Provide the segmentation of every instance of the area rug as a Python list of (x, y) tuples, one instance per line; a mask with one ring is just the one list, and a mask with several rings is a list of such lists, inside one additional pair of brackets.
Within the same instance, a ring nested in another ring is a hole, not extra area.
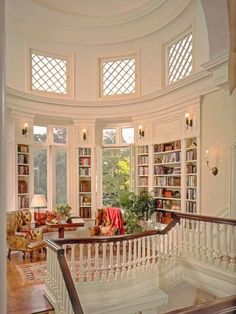
[(34, 262), (36, 263), (31, 263), (16, 265), (16, 268), (20, 275), (24, 284), (41, 284), (45, 283), (46, 271), (46, 262)]

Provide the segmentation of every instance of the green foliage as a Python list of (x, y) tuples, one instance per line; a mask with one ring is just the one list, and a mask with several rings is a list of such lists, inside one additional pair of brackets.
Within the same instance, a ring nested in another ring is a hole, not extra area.
[(104, 149), (103, 152), (103, 204), (106, 205), (117, 204), (119, 207), (120, 194), (121, 192), (129, 189), (130, 171), (130, 159), (129, 155), (130, 153), (129, 149), (125, 148), (119, 149), (115, 148), (113, 149)]
[(128, 232), (129, 233), (133, 233), (140, 232), (142, 229), (139, 224), (140, 220), (148, 220), (155, 211), (156, 211), (155, 200), (151, 194), (147, 192), (143, 191), (138, 195), (133, 194), (135, 193), (127, 193), (122, 195), (121, 198), (120, 202), (125, 210), (125, 218), (127, 226)]
[(57, 204), (56, 208), (56, 212), (60, 214), (62, 218), (64, 218), (65, 219), (70, 217), (70, 215), (71, 209), (72, 209), (70, 205), (66, 204)]

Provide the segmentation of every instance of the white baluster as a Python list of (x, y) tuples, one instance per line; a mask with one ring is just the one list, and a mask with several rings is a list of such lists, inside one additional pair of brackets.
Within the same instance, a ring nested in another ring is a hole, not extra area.
[(87, 280), (89, 283), (92, 279), (91, 263), (91, 244), (90, 242), (87, 246), (88, 251), (87, 258)]
[(204, 220), (203, 225), (203, 240), (202, 251), (203, 261), (206, 262), (207, 262), (207, 249), (208, 251), (207, 246), (207, 224)]
[(213, 232), (213, 223), (210, 222), (208, 225), (209, 226), (208, 231), (208, 236), (207, 234), (208, 242), (208, 263), (212, 265), (213, 263), (213, 235), (214, 237)]
[(195, 249), (196, 247), (195, 238), (196, 222), (193, 220), (191, 220), (191, 253), (192, 257), (195, 257)]
[(115, 280), (120, 280), (121, 278), (121, 269), (120, 254), (121, 244), (119, 240), (117, 243), (116, 241), (116, 267)]
[(70, 264), (70, 268), (69, 266), (71, 274), (71, 275), (75, 283), (76, 277), (75, 262), (75, 245), (71, 245), (71, 253)]
[(98, 281), (99, 279), (99, 243), (95, 243), (95, 268), (94, 281)]
[(107, 244), (105, 243), (103, 243), (102, 246), (102, 270), (101, 281), (104, 282), (107, 280), (107, 276), (106, 261), (106, 248)]
[(235, 272), (236, 270), (236, 230), (235, 232), (236, 227), (232, 225), (230, 225), (230, 253), (229, 270), (233, 272)]
[(154, 235), (151, 237), (152, 247), (152, 253), (151, 257), (152, 261), (151, 266), (153, 268), (155, 268), (156, 260), (156, 241), (157, 237), (158, 236)]
[(123, 246), (122, 259), (122, 266), (121, 279), (124, 279), (125, 278), (127, 274), (126, 273), (126, 246), (127, 242), (126, 240), (122, 242)]
[(110, 263), (109, 267), (110, 269), (108, 279), (109, 283), (110, 282), (114, 280), (114, 273), (113, 258), (114, 258), (113, 255), (113, 249), (114, 243), (112, 242), (109, 243), (110, 257)]
[(217, 223), (215, 225), (215, 231), (214, 235), (216, 239), (215, 244), (215, 253), (216, 255), (215, 260), (214, 262), (216, 266), (220, 267), (221, 265), (221, 258), (220, 241), (220, 225), (221, 224)]
[(83, 254), (84, 256), (83, 251), (83, 243), (79, 244), (79, 281), (82, 282), (84, 281), (84, 269), (83, 264), (84, 258)]
[(150, 255), (151, 257), (150, 252), (150, 236), (148, 236), (146, 237), (147, 245), (146, 260), (146, 270), (150, 270), (150, 264), (151, 266), (150, 259)]
[(201, 221), (196, 221), (196, 258), (199, 260), (201, 260)]
[(227, 235), (228, 225), (225, 224), (223, 227), (222, 233), (223, 247), (223, 257), (222, 264), (223, 268), (227, 269), (228, 267), (229, 258), (228, 254), (229, 250), (228, 251), (229, 247), (228, 239)]
[(132, 266), (133, 266), (132, 270), (133, 276), (134, 277), (136, 276), (137, 266), (137, 239), (134, 239), (133, 242), (133, 261)]
[(127, 277), (131, 277), (132, 271), (132, 266), (131, 268), (132, 264), (132, 240), (128, 240), (128, 255), (127, 270)]
[(138, 268), (138, 274), (140, 274), (141, 270), (141, 238), (138, 238), (138, 264), (137, 262)]
[(145, 260), (146, 251), (146, 247), (145, 243), (146, 245), (145, 238), (146, 237), (142, 237), (142, 272), (146, 271), (145, 270), (145, 263), (146, 265)]

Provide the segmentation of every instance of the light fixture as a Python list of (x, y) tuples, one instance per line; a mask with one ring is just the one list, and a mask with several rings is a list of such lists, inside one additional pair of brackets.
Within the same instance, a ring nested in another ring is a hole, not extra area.
[(208, 168), (212, 173), (215, 177), (218, 173), (218, 168), (216, 166), (212, 167), (211, 168), (208, 156), (209, 152), (207, 149), (205, 152), (205, 160)]
[(31, 202), (31, 207), (37, 209), (38, 209), (37, 218), (36, 216), (36, 221), (39, 221), (39, 212), (41, 208), (46, 208), (47, 206), (47, 204), (46, 199), (44, 194), (34, 194), (33, 198)]
[(185, 120), (187, 130), (188, 128), (193, 126), (193, 121), (190, 117), (189, 113), (185, 113)]
[(142, 126), (140, 124), (139, 129), (139, 134), (141, 140), (143, 138), (145, 134)]
[(82, 129), (82, 137), (85, 142), (87, 138), (87, 133), (86, 129)]
[(22, 135), (27, 136), (28, 132), (28, 123), (24, 123), (24, 127), (22, 129)]

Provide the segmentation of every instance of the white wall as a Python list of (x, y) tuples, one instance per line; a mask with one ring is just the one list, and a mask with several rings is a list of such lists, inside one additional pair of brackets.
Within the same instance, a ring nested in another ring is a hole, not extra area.
[[(74, 55), (75, 59), (74, 70), (75, 68), (75, 97), (79, 100), (96, 100), (98, 93), (97, 89), (98, 83), (98, 58), (105, 56), (122, 55), (132, 53), (138, 53), (140, 57), (141, 81), (141, 95), (146, 95), (161, 89), (163, 86), (165, 73), (164, 54), (165, 45), (186, 31), (192, 29), (194, 33), (194, 67), (196, 72), (201, 69), (201, 63), (208, 61), (208, 41), (206, 25), (203, 12), (201, 6), (198, 1), (192, 0), (186, 7), (180, 15), (172, 19), (170, 23), (152, 32), (142, 35), (148, 26), (146, 20), (140, 21), (136, 30), (136, 23), (129, 23), (129, 28), (130, 32), (136, 34), (140, 33), (142, 37), (125, 40), (120, 39), (119, 43), (105, 44), (91, 44), (87, 45), (77, 43), (76, 31), (78, 32), (78, 36), (83, 29), (75, 28), (71, 29), (71, 34), (74, 34), (69, 43), (66, 36), (68, 29), (65, 21), (64, 31), (59, 32), (59, 25), (51, 25), (49, 11), (42, 12), (46, 15), (40, 19), (41, 10), (35, 8), (26, 1), (19, 3), (9, 1), (8, 7), (7, 30), (7, 43), (6, 47), (7, 55), (6, 63), (7, 77), (6, 75), (7, 86), (11, 87), (17, 90), (27, 91), (28, 61), (28, 49), (31, 48), (52, 53), (66, 53)], [(23, 11), (23, 7), (28, 12), (24, 20), (15, 17)], [(104, 34), (104, 39), (108, 36), (107, 32), (101, 27), (96, 30), (100, 35)], [(189, 2), (185, 0), (177, 0), (180, 4)], [(120, 38), (125, 35), (121, 28)], [(84, 32), (90, 32), (85, 27)], [(45, 16), (48, 16), (48, 21), (45, 20)], [(156, 22), (157, 26), (159, 22), (157, 18)], [(34, 18), (31, 17), (34, 12)], [(161, 19), (166, 18), (162, 16)]]
[[(229, 96), (228, 93), (223, 90), (219, 90), (204, 97), (202, 105), (202, 116), (201, 139), (202, 148), (201, 177), (201, 213), (214, 216), (217, 216), (222, 214), (229, 209), (230, 201), (230, 150), (232, 145), (236, 143), (236, 96)], [(207, 167), (203, 157), (206, 149), (210, 150), (209, 151), (210, 166), (217, 166), (219, 171), (218, 176), (213, 176)]]

